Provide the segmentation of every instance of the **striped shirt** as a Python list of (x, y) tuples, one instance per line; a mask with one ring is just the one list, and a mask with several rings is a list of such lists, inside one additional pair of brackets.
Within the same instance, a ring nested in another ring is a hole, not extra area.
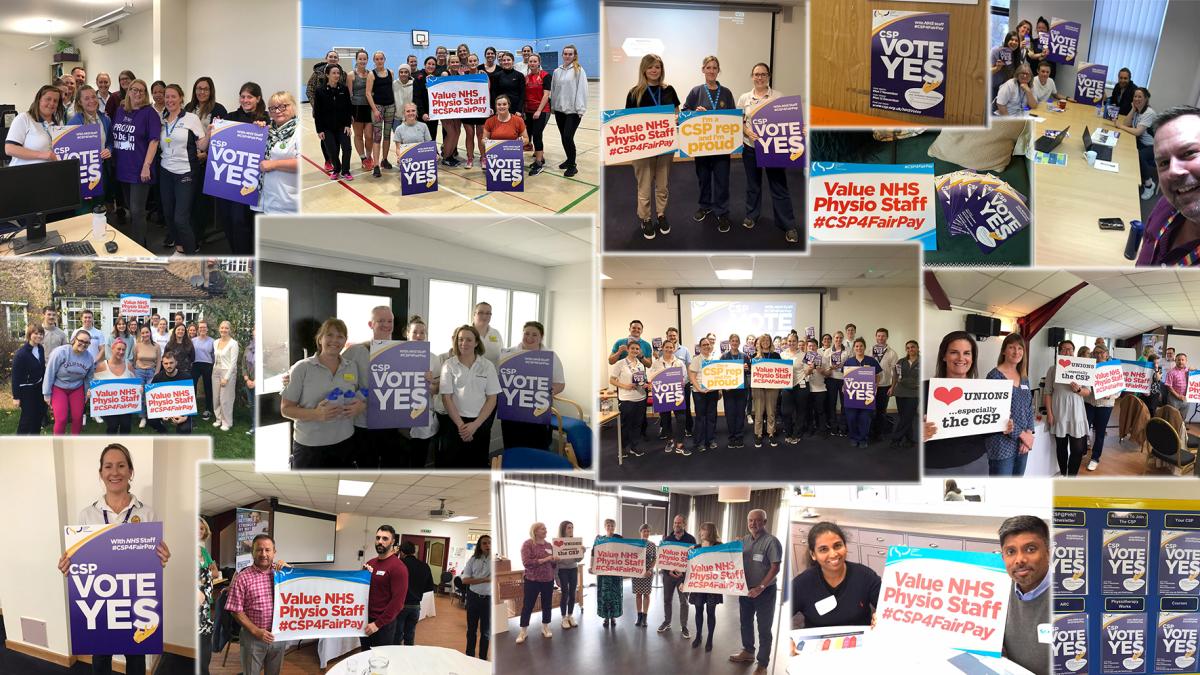
[(243, 612), (254, 625), (267, 631), (271, 629), (273, 609), (273, 571), (269, 566), (265, 571), (259, 570), (256, 566), (252, 565), (238, 572), (234, 577), (226, 602), (226, 610), (232, 612)]

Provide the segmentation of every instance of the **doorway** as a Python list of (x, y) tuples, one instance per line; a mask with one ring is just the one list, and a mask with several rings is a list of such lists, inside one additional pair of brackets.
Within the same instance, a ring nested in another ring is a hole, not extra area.
[(449, 538), (426, 535), (401, 534), (401, 543), (411, 541), (416, 548), (415, 556), (429, 565), (434, 585), (440, 588), (442, 573), (447, 570), (449, 547)]

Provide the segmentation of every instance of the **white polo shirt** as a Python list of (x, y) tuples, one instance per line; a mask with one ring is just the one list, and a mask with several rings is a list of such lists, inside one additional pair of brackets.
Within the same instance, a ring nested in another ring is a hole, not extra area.
[(485, 350), (484, 357), (494, 365), (496, 365), (505, 348), (501, 334), (493, 327), (489, 326), (486, 335), (481, 336)]
[(477, 357), (471, 366), (466, 366), (455, 356), (451, 356), (442, 364), (439, 386), (439, 395), (452, 395), (460, 416), (474, 418), (479, 416), (488, 396), (497, 396), (501, 390), (496, 367), (491, 360)]
[[(18, 145), (29, 150), (43, 152), (50, 149), (53, 126), (41, 120), (35, 120), (26, 112), (17, 115), (7, 133), (6, 144)], [(47, 160), (24, 159), (13, 157), (9, 166), (16, 166), (40, 163)]]
[[(641, 373), (641, 377), (646, 381), (646, 367), (639, 361), (632, 361), (627, 357), (610, 366), (610, 377), (616, 378), (619, 383), (626, 385), (634, 385), (634, 373)], [(630, 389), (618, 388), (618, 401), (645, 401), (648, 392), (641, 388)]]
[(156, 522), (155, 513), (135, 496), (131, 494), (131, 501), (129, 506), (119, 512), (114, 511), (105, 501), (104, 495), (81, 510), (77, 522), (72, 524), (87, 525), (114, 524), (144, 522)]

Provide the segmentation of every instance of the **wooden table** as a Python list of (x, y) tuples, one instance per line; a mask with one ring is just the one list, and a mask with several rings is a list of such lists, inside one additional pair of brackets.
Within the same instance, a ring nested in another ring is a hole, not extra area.
[[(1054, 151), (1068, 154), (1067, 166), (1034, 165), (1034, 211), (1035, 263), (1040, 266), (1060, 267), (1075, 266), (1105, 266), (1132, 267), (1135, 263), (1123, 257), (1130, 221), (1141, 220), (1139, 164), (1135, 137), (1121, 131), (1111, 160), (1119, 165), (1119, 173), (1106, 172), (1089, 166), (1085, 160), (1082, 140), (1085, 126), (1092, 130), (1103, 128), (1115, 131), (1113, 124), (1096, 117), (1094, 106), (1068, 102), (1066, 112), (1048, 112), (1042, 105), (1034, 113), (1046, 121), (1034, 124), (1034, 138), (1039, 138), (1047, 130), (1060, 130), (1070, 125), (1068, 136)], [(1099, 230), (1099, 218), (1122, 218), (1127, 230)]]
[[(623, 448), (621, 426), (619, 415), (619, 410), (606, 411), (608, 412), (600, 411), (599, 426), (602, 427), (609, 421), (616, 420), (618, 451), (618, 464), (623, 465)], [(600, 394), (600, 399), (603, 400), (609, 399), (619, 402), (617, 393), (612, 391), (602, 390)]]
[[(101, 258), (118, 257), (156, 257), (153, 253), (139, 245), (123, 233), (110, 225), (106, 226), (105, 236), (98, 240), (93, 238), (91, 234), (92, 214), (85, 214), (47, 224), (47, 235), (57, 232), (61, 236), (64, 242), (89, 241), (96, 251), (96, 256)], [(0, 245), (0, 256), (24, 255), (21, 253), (14, 253), (13, 244)], [(114, 253), (108, 253), (103, 246), (109, 241), (114, 241), (119, 249)], [(44, 251), (41, 255), (48, 255), (51, 251)]]

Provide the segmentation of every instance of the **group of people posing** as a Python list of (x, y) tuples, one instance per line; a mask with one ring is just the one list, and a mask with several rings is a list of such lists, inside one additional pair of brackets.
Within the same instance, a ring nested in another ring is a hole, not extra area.
[[(768, 515), (763, 509), (753, 509), (747, 515), (747, 534), (741, 538), (747, 595), (738, 597), (742, 649), (728, 657), (732, 663), (756, 663), (756, 673), (767, 672), (772, 650), (772, 627), (777, 598), (777, 578), (782, 567), (783, 551), (780, 541), (766, 530)], [(559, 605), (563, 630), (579, 626), (574, 616), (580, 574), (578, 558), (562, 558), (555, 554), (544, 523), (538, 522), (530, 527), (530, 538), (522, 544), (520, 552), (523, 569), (523, 599), (517, 645), (526, 642), (534, 606), (540, 600), (543, 638), (551, 638), (552, 598), (556, 582), (561, 596)], [(716, 606), (724, 601), (722, 593), (685, 593), (686, 573), (661, 570), (664, 620), (656, 629), (660, 634), (672, 630), (673, 596), (678, 595), (681, 635), (685, 639), (691, 638), (688, 623), (689, 605), (695, 607), (695, 636), (691, 644), (694, 649), (704, 643), (706, 651), (712, 651), (716, 621)], [(647, 628), (657, 549), (650, 537), (651, 526), (643, 523), (638, 532), (645, 543), (646, 559), (644, 576), (630, 578), (636, 609), (635, 627)], [(605, 629), (615, 628), (624, 608), (624, 577), (600, 574), (596, 576), (597, 586), (596, 610)], [(700, 525), (698, 537), (686, 532), (686, 516), (675, 515), (671, 531), (659, 540), (690, 544), (692, 549), (722, 544), (715, 522), (706, 522)], [(558, 537), (574, 537), (574, 523), (564, 520), (558, 527)], [(620, 538), (614, 519), (605, 519), (603, 536)], [(707, 638), (704, 631), (706, 619), (708, 627)], [(594, 565), (594, 547), (591, 560)]]
[[(281, 398), (281, 415), (293, 421), (291, 468), (487, 468), (491, 452), (492, 429), (501, 388), (496, 366), (502, 355), (515, 352), (544, 350), (545, 327), (537, 320), (524, 323), (521, 342), (508, 348), (500, 332), (490, 325), (492, 306), (483, 301), (474, 307), (474, 322), (455, 328), (448, 352), (440, 352), (445, 343), (431, 342), (429, 370), (425, 373), (431, 410), (428, 425), (404, 429), (368, 429), (366, 412), (370, 377), (371, 343), (348, 344), (346, 322), (336, 318), (326, 319), (316, 335), (316, 353), (294, 364), (287, 375)], [(501, 420), (504, 447), (524, 447), (547, 450), (552, 442), (549, 425)], [(393, 340), (394, 316), (389, 306), (374, 307), (367, 323), (375, 340)], [(430, 342), (427, 324), (416, 314), (408, 319), (401, 340)], [(558, 395), (566, 385), (560, 358), (553, 356), (552, 395)]]
[[(401, 145), (435, 141), (441, 125), (442, 140), (439, 153), (443, 167), (460, 167), (459, 142), (464, 140), (465, 168), (473, 168), (477, 149), (481, 168), (485, 168), (485, 142), (492, 140), (521, 140), (533, 156), (528, 175), (538, 175), (545, 166), (543, 132), (553, 116), (566, 157), (559, 167), (568, 178), (578, 173), (574, 137), (587, 107), (588, 76), (578, 62), (578, 52), (574, 44), (562, 48), (560, 65), (551, 72), (542, 68), (541, 58), (529, 44), (522, 47), (520, 63), (511, 52), (485, 47), (482, 60), (465, 42), (452, 51), (442, 45), (421, 64), (415, 54), (408, 55), (405, 63), (392, 70), (383, 51), (356, 51), (353, 68), (347, 73), (336, 50), (328, 51), (324, 61), (315, 65), (308, 82), (308, 95), (325, 162), (323, 171), (333, 180), (353, 180), (350, 163), (351, 143), (359, 156), (362, 168), (378, 178), (393, 167), (389, 159), (393, 139), (399, 157)], [(460, 119), (431, 119), (428, 78), (479, 74), (487, 75), (492, 116)]]
[[(755, 64), (750, 75), (750, 89), (735, 99), (732, 91), (717, 80), (721, 70), (717, 56), (706, 56), (700, 67), (705, 82), (692, 88), (682, 102), (674, 87), (666, 83), (662, 57), (647, 53), (640, 61), (638, 82), (627, 93), (625, 109), (670, 105), (678, 113), (680, 109), (697, 111), (742, 109), (743, 113), (743, 143), (741, 159), (746, 181), (742, 226), (750, 230), (759, 222), (762, 197), (762, 178), (765, 173), (774, 213), (774, 223), (788, 243), (799, 243), (801, 236), (788, 186), (787, 170), (782, 168), (760, 168), (756, 160), (755, 142), (759, 139), (750, 122), (750, 112), (757, 107), (783, 95), (770, 86), (771, 67), (764, 63)], [(674, 159), (673, 152), (632, 161), (637, 189), (637, 215), (643, 238), (650, 239), (670, 233), (671, 227), (667, 217), (670, 172)], [(693, 158), (699, 186), (699, 200), (692, 218), (694, 222), (701, 223), (712, 217), (721, 233), (731, 230), (730, 204), (730, 155), (713, 155)]]
[[(180, 312), (169, 326), (167, 317), (155, 314), (143, 320), (118, 316), (106, 330), (98, 327), (91, 309), (80, 312), (80, 327), (69, 333), (58, 327), (58, 312), (54, 306), (46, 306), (41, 323), (30, 323), (24, 344), (14, 353), (11, 382), (13, 398), (21, 410), (16, 434), (37, 435), (48, 424), (47, 406), (53, 410), (53, 434), (81, 434), (93, 385), (112, 379), (137, 379), (142, 385), (193, 380), (196, 388), (197, 402), (202, 421), (213, 420), (213, 426), (227, 432), (233, 427), (240, 352), (243, 368), (241, 378), (249, 399), (253, 400), (255, 351), (253, 343), (243, 348), (232, 335), (233, 327), (229, 321), (218, 322), (215, 336), (209, 334), (209, 322), (203, 319), (187, 324)], [(108, 434), (131, 434), (135, 417), (141, 429), (148, 425), (158, 433), (166, 433), (168, 422), (180, 434), (192, 433), (194, 419), (189, 415), (147, 420), (144, 392), (141, 414), (131, 413), (94, 416)]]
[[(162, 246), (181, 254), (195, 255), (212, 234), (224, 237), (232, 254), (254, 255), (254, 213), (296, 213), (298, 205), (296, 116), (299, 108), (292, 94), (282, 90), (265, 99), (259, 84), (247, 82), (240, 88), (238, 105), (231, 111), (216, 100), (216, 87), (211, 77), (197, 77), (188, 96), (181, 85), (156, 81), (149, 85), (129, 70), (120, 71), (115, 91), (108, 73), (98, 73), (93, 87), (84, 68), (76, 66), (69, 75), (39, 89), (29, 109), (14, 119), (4, 144), (13, 166), (58, 160), (52, 146), (55, 125), (100, 125), (103, 150), (102, 195), (84, 200), (78, 213), (107, 212), (132, 241), (147, 248), (148, 220), (157, 220), (167, 227)], [(257, 124), (268, 129), (268, 141), (259, 174), (260, 201), (252, 206), (203, 194), (205, 165), (214, 123), (220, 120)]]
[[(752, 425), (754, 447), (778, 446), (780, 438), (789, 445), (799, 444), (805, 436), (847, 436), (853, 447), (867, 448), (870, 442), (890, 435), (892, 447), (914, 447), (920, 373), (918, 343), (908, 340), (902, 357), (888, 344), (889, 330), (879, 327), (872, 346), (856, 334), (856, 324), (847, 324), (844, 331), (803, 338), (794, 329), (786, 336), (746, 335), (746, 344), (753, 345), (753, 350), (743, 350), (741, 336), (729, 334), (727, 351), (717, 349), (717, 337), (711, 333), (701, 338), (695, 355), (679, 342), (679, 329), (668, 327), (659, 350), (642, 338), (642, 321), (634, 320), (629, 324), (630, 335), (616, 340), (609, 353), (610, 385), (616, 388), (625, 455), (643, 457), (648, 395), (652, 390), (650, 380), (669, 367), (685, 371), (684, 410), (659, 413), (659, 441), (665, 442), (665, 452), (688, 456), (717, 448), (717, 403), (722, 400), (729, 448), (743, 448), (746, 424)], [(841, 394), (846, 369), (868, 367), (875, 371), (876, 397), (869, 410), (847, 406)], [(793, 373), (792, 386), (781, 389), (751, 386), (751, 367), (756, 359), (783, 359), (792, 361)], [(743, 364), (744, 380), (742, 389), (709, 390), (702, 372), (705, 361), (734, 360)], [(898, 410), (894, 426), (886, 409), (894, 396)]]

